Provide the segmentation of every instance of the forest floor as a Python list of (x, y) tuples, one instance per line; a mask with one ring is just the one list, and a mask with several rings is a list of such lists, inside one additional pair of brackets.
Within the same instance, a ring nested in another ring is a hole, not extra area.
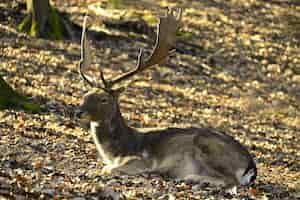
[[(90, 135), (80, 124), (80, 120), (76, 118), (76, 112), (84, 94), (90, 89), (80, 78), (77, 72), (77, 65), (80, 58), (80, 38), (76, 41), (53, 41), (31, 38), (16, 32), (16, 26), (25, 15), (25, 5), (22, 0), (0, 1), (0, 73), (9, 84), (34, 101), (46, 108), (46, 112), (39, 114), (33, 114), (21, 111), (9, 110), (0, 111), (0, 198), (15, 199), (105, 199), (111, 196), (129, 199), (300, 199), (300, 18), (300, 6), (275, 1), (253, 0), (198, 0), (140, 1), (126, 1), (128, 7), (118, 9), (122, 16), (132, 13), (114, 24), (107, 18), (94, 15), (91, 29), (92, 49), (94, 64), (88, 71), (99, 78), (99, 66), (103, 69), (107, 78), (112, 77), (133, 67), (140, 47), (151, 47), (155, 36), (150, 22), (158, 15), (164, 13), (166, 6), (184, 8), (182, 29), (176, 46), (177, 52), (164, 64), (135, 76), (136, 83), (130, 85), (120, 99), (123, 115), (132, 127), (210, 127), (227, 132), (247, 147), (255, 158), (258, 169), (258, 176), (253, 188), (238, 188), (237, 194), (230, 194), (221, 189), (192, 184), (153, 175), (130, 176), (101, 174), (102, 165)], [(80, 27), (88, 4), (90, 10), (97, 10), (96, 1), (67, 0), (69, 1), (55, 1), (54, 5)], [(138, 20), (130, 20), (136, 16)]]

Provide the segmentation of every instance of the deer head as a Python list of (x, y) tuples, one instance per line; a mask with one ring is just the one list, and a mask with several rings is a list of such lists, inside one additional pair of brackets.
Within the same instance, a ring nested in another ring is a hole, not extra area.
[(85, 95), (81, 108), (92, 121), (110, 121), (114, 116), (119, 115), (118, 97), (125, 88), (115, 88), (114, 86), (122, 81), (130, 79), (134, 75), (143, 71), (155, 65), (162, 63), (173, 51), (169, 51), (176, 41), (176, 33), (180, 25), (181, 15), (181, 9), (177, 12), (170, 9), (164, 17), (160, 17), (157, 29), (156, 43), (149, 57), (144, 59), (143, 49), (140, 50), (135, 68), (123, 74), (122, 74), (111, 80), (106, 80), (102, 70), (100, 68), (100, 75), (101, 83), (94, 81), (83, 72), (83, 69), (91, 65), (91, 57), (88, 40), (87, 39), (86, 32), (87, 16), (85, 16), (83, 25), (81, 45), (81, 59), (79, 65), (79, 73), (83, 80), (94, 89), (94, 90)]

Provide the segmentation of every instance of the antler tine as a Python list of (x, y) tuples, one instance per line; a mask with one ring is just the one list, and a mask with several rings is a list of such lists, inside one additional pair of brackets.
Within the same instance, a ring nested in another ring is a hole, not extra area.
[(90, 80), (87, 75), (84, 74), (83, 69), (91, 65), (91, 56), (89, 44), (86, 35), (86, 29), (87, 20), (88, 16), (86, 15), (84, 18), (82, 31), (81, 46), (81, 59), (79, 63), (78, 71), (83, 80), (87, 83), (92, 87), (96, 87), (100, 88), (104, 90), (108, 90), (107, 85), (108, 87), (107, 82), (104, 77), (104, 75), (101, 69), (100, 70), (99, 68), (100, 72), (101, 79), (104, 85), (104, 88), (99, 85), (98, 85)]
[(141, 49), (138, 57), (136, 67), (132, 70), (126, 73), (122, 74), (114, 79), (108, 82), (107, 85), (112, 86), (117, 83), (127, 79), (140, 72), (154, 65), (159, 64), (164, 61), (167, 56), (170, 55), (170, 50), (172, 46), (176, 41), (176, 33), (181, 24), (182, 11), (179, 8), (177, 12), (170, 9), (164, 17), (160, 17), (159, 22), (157, 26), (157, 33), (156, 42), (151, 54), (144, 62), (143, 57), (143, 50)]

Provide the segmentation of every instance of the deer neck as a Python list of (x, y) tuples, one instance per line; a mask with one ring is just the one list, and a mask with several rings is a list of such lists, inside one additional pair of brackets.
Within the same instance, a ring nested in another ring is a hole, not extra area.
[(111, 118), (104, 121), (95, 121), (91, 122), (91, 130), (93, 138), (96, 144), (98, 150), (102, 158), (108, 162), (114, 158), (112, 157), (129, 155), (137, 149), (138, 142), (137, 141), (138, 139), (135, 134), (133, 129), (127, 125), (120, 111), (119, 106), (117, 106), (117, 110)]
[(119, 105), (116, 106), (116, 111), (114, 115), (109, 119), (105, 122), (105, 127), (108, 131), (109, 133), (113, 134), (117, 134), (121, 135), (121, 133), (126, 134), (130, 134), (126, 132), (128, 132), (130, 128), (129, 127), (126, 123), (125, 120), (122, 115), (120, 111)]
[(130, 128), (126, 123), (120, 111), (119, 105), (117, 103), (115, 106), (115, 110), (111, 116), (105, 116), (104, 119), (93, 121), (91, 123), (91, 128), (96, 127), (98, 128), (96, 129), (101, 129), (102, 134), (109, 134), (110, 136), (114, 136), (124, 134), (128, 133), (127, 132)]

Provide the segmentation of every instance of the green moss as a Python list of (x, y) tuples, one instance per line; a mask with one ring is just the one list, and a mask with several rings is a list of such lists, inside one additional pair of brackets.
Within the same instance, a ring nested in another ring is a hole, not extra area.
[(27, 15), (18, 26), (17, 28), (18, 30), (19, 31), (28, 33), (28, 30), (30, 30), (31, 24), (31, 15)]
[(32, 20), (32, 23), (29, 31), (29, 35), (33, 37), (38, 37), (39, 35), (39, 27), (38, 23), (34, 20)]
[(45, 111), (45, 109), (41, 108), (40, 105), (36, 104), (37, 103), (27, 102), (23, 102), (20, 106), (21, 108), (27, 111), (29, 111), (33, 113), (39, 113)]
[(6, 96), (11, 97), (17, 97), (18, 99), (25, 100), (25, 98), (13, 90), (12, 87), (9, 86), (1, 76), (0, 77), (0, 98), (6, 95)]
[(54, 7), (50, 5), (49, 8), (48, 15), (48, 19), (46, 23), (45, 30), (40, 30), (40, 27), (38, 23), (34, 20), (33, 19), (31, 14), (28, 14), (22, 21), (18, 26), (18, 30), (22, 32), (24, 32), (33, 37), (39, 37), (52, 39), (57, 40), (63, 39), (64, 33), (67, 33), (66, 29), (63, 25), (62, 21), (61, 16), (59, 16), (58, 12)]
[(53, 39), (62, 39), (62, 33), (63, 33), (62, 29), (61, 20), (58, 14), (56, 9), (51, 6), (49, 8), (49, 23), (52, 30), (51, 30), (50, 34), (50, 38)]
[(18, 93), (4, 81), (4, 80), (0, 75), (0, 109), (6, 109), (10, 108), (17, 109), (23, 109), (23, 110), (35, 113), (43, 111), (43, 109), (37, 104), (31, 102), (25, 97)]

